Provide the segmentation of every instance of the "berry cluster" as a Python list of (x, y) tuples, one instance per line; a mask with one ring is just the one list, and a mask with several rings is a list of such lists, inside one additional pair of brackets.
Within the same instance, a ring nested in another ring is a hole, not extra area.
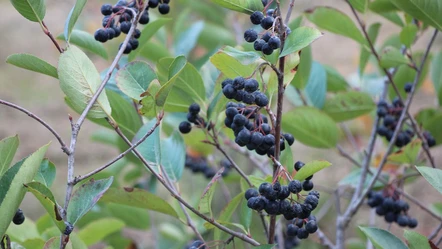
[(13, 218), (13, 220), (12, 220), (15, 225), (19, 225), (23, 223), (25, 219), (25, 217), (22, 210), (19, 208), (16, 212)]
[(190, 244), (186, 245), (185, 249), (205, 249), (207, 248), (201, 240), (196, 240), (194, 241)]
[[(260, 39), (258, 33), (255, 29), (249, 29), (245, 31), (244, 36), (245, 41), (250, 43), (254, 43), (254, 49), (257, 51), (261, 51), (263, 54), (268, 55), (272, 54), (274, 50), (281, 47), (281, 41), (278, 34), (273, 31), (267, 31), (262, 34)], [(259, 25), (265, 30), (269, 30), (273, 28), (276, 13), (274, 9), (268, 9), (265, 14), (260, 11), (256, 11), (250, 16), (250, 20), (252, 24)], [(276, 28), (272, 30), (277, 30)]]
[(243, 102), (246, 104), (255, 104), (260, 107), (264, 107), (268, 105), (269, 101), (268, 97), (263, 93), (259, 91), (259, 85), (258, 81), (252, 78), (248, 79), (241, 77), (237, 77), (233, 79), (225, 79), (222, 83), (222, 90), (225, 97), (229, 99), (235, 99), (236, 101)]
[[(398, 123), (399, 118), (404, 110), (404, 106), (402, 102), (399, 98), (395, 98), (392, 102), (392, 104), (389, 104), (383, 100), (378, 103), (377, 113), (378, 117), (382, 118), (382, 125), (380, 125), (377, 131), (378, 135), (385, 137), (389, 141), (392, 139), (394, 131)], [(396, 139), (395, 144), (398, 147), (402, 147), (408, 144), (412, 139), (415, 134), (411, 129), (406, 129), (399, 132)], [(427, 141), (429, 148), (437, 144), (433, 136), (426, 130), (423, 134)]]
[[(187, 155), (186, 154), (185, 167), (189, 169), (194, 173), (201, 173), (208, 179), (212, 179), (215, 175), (217, 171), (218, 170), (210, 166), (209, 165), (206, 159), (201, 157), (194, 157)], [(226, 177), (229, 173), (232, 166), (228, 160), (221, 160), (220, 162), (220, 166), (225, 168), (222, 174), (223, 177)]]
[(370, 191), (367, 196), (368, 200), (367, 203), (371, 208), (376, 208), (376, 213), (380, 216), (384, 216), (385, 221), (389, 223), (396, 222), (399, 226), (404, 227), (414, 228), (418, 225), (418, 221), (414, 218), (411, 218), (407, 213), (409, 209), (409, 204), (395, 195), (391, 196), (387, 196), (385, 191), (376, 192), (374, 191)]
[[(128, 34), (128, 33), (132, 25), (131, 19), (134, 18), (134, 13), (138, 13), (142, 5), (142, 1), (134, 0), (130, 1), (120, 0), (113, 6), (110, 4), (105, 4), (101, 6), (101, 12), (104, 16), (102, 22), (103, 28), (98, 29), (94, 34), (94, 39), (103, 43), (114, 38), (119, 37), (121, 33)], [(149, 0), (145, 10), (141, 9), (143, 12), (140, 17), (139, 22), (141, 24), (145, 24), (149, 23), (149, 14), (148, 12), (149, 8), (156, 8), (158, 5), (158, 9), (161, 14), (168, 14), (170, 9), (169, 4), (170, 0)], [(141, 31), (139, 29), (135, 29), (135, 31), (124, 51), (125, 54), (129, 54), (133, 50), (137, 49), (139, 45), (138, 39), (141, 35)], [(121, 49), (122, 44), (121, 42), (120, 47)], [(119, 21), (116, 21), (117, 17)]]
[(299, 239), (304, 239), (308, 238), (309, 234), (311, 234), (315, 233), (318, 229), (318, 227), (316, 221), (316, 217), (312, 215), (310, 215), (307, 219), (303, 219), (299, 218), (293, 219), (290, 224), (288, 224), (286, 232), (289, 237), (296, 237)]

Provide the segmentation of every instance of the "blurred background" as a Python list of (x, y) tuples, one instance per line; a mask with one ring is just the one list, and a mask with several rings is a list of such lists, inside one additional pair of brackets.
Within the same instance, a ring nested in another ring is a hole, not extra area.
[[(7, 0), (0, 0), (0, 8), (3, 12), (0, 16), (0, 98), (22, 106), (40, 117), (56, 129), (66, 142), (69, 142), (70, 134), (69, 114), (77, 119), (78, 115), (65, 105), (62, 92), (54, 78), (24, 70), (5, 63), (7, 56), (14, 53), (30, 53), (56, 65), (58, 58), (58, 52), (48, 38), (41, 30), (38, 24), (29, 22), (20, 15)], [(16, 159), (24, 157), (47, 142), (52, 141), (47, 157), (57, 166), (57, 176), (54, 191), (58, 201), (64, 200), (67, 158), (61, 151), (59, 145), (52, 135), (45, 128), (21, 112), (0, 105), (0, 138), (18, 134), (21, 142)], [(324, 36), (315, 42), (312, 47), (314, 61), (335, 67), (356, 89), (373, 87), (359, 79), (357, 73), (360, 51), (360, 45), (347, 38), (325, 32)], [(315, 183), (324, 191), (333, 191), (342, 177), (353, 169), (350, 163), (338, 155), (337, 150), (323, 150), (307, 148), (298, 142), (292, 147), (295, 160), (310, 161), (316, 159), (330, 160), (333, 166), (315, 175)], [(86, 120), (82, 128), (77, 145), (75, 175), (82, 174), (107, 162), (119, 153), (116, 149), (91, 141), (90, 137), (93, 132), (102, 128)], [(232, 27), (219, 38), (234, 46), (236, 40), (242, 41), (242, 33), (250, 27), (247, 15), (225, 11), (225, 19), (220, 23), (215, 20), (209, 20), (210, 29), (217, 26), (224, 27)], [(47, 8), (45, 22), (52, 33), (56, 36), (63, 32), (64, 21), (75, 2), (74, 0), (46, 0)], [(350, 144), (344, 139), (339, 143), (347, 150), (355, 154), (354, 145), (362, 151), (366, 144), (372, 121), (370, 116), (366, 116), (345, 124), (354, 136), (356, 144)], [(100, 6), (106, 2), (93, 0), (88, 2), (77, 24), (77, 28), (92, 33), (101, 26)], [(322, 5), (332, 6), (351, 16), (351, 12), (345, 1), (333, 0), (317, 0), (313, 1), (297, 0), (295, 6), (292, 20), (307, 9)], [(411, 110), (413, 114), (423, 107), (435, 107), (438, 103), (429, 77), (416, 96)], [(406, 187), (406, 191), (425, 203), (432, 203), (441, 196), (421, 178), (411, 187)], [(367, 24), (381, 21), (382, 25), (376, 45), (378, 47), (393, 34), (400, 32), (399, 27), (378, 16), (368, 14), (361, 16)], [(428, 215), (420, 211), (418, 207), (411, 204), (411, 214), (419, 219), (420, 224), (417, 230), (427, 236), (437, 223)], [(209, 0), (172, 0), (170, 17), (176, 17), (189, 6), (201, 4), (209, 4)], [(35, 220), (42, 214), (43, 210), (35, 198), (28, 195), (22, 207), (26, 215)], [(320, 226), (330, 237), (334, 237), (334, 224), (335, 210), (333, 204)], [(189, 26), (196, 21), (208, 19), (202, 14), (189, 11), (188, 16), (180, 25)], [(111, 60), (107, 61), (95, 55), (89, 54), (100, 72), (110, 65)], [(354, 218), (354, 224), (366, 224), (369, 216), (368, 208), (363, 206), (361, 214)], [(425, 32), (413, 49), (420, 50), (428, 43), (430, 32)], [(118, 42), (105, 43), (111, 59), (117, 50)], [(437, 165), (441, 165), (442, 157), (440, 148), (434, 148), (432, 152)], [(173, 42), (174, 34), (169, 34), (174, 28), (173, 24), (164, 30), (168, 42)], [(379, 140), (375, 150), (380, 156), (386, 145)], [(442, 46), (442, 35), (435, 42), (433, 51), (439, 51)], [(208, 49), (197, 47), (191, 54), (202, 54)], [(377, 224), (382, 228), (387, 228), (387, 224), (378, 217)], [(401, 234), (402, 230), (393, 225), (391, 231)], [(186, 172), (182, 179), (188, 179), (196, 177)], [(367, 71), (375, 72), (374, 67), (370, 64)], [(313, 26), (304, 18), (304, 25)], [(207, 184), (206, 179), (201, 179), (202, 185)], [(354, 233), (356, 229), (349, 229), (349, 234)], [(239, 157), (243, 163), (247, 164), (244, 158)], [(214, 44), (215, 47), (223, 44)]]

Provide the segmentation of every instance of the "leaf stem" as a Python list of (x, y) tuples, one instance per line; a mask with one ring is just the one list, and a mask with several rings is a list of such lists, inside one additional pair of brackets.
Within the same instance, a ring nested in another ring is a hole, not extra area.
[(50, 31), (44, 22), (44, 21), (41, 22), (42, 26), (42, 29), (44, 33), (48, 36), (55, 46), (60, 53), (63, 53), (64, 51), (59, 44), (56, 39), (55, 39)]

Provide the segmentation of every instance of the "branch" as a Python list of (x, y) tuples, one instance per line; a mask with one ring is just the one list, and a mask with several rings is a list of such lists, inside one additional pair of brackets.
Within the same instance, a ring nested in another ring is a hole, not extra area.
[(322, 245), (330, 249), (336, 248), (335, 247), (334, 245), (327, 236), (323, 233), (321, 229), (318, 228), (317, 232), (316, 230), (316, 233)]
[(65, 143), (57, 132), (48, 124), (39, 117), (24, 108), (4, 100), (0, 99), (0, 104), (13, 108), (22, 112), (26, 114), (30, 117), (34, 119), (41, 124), (46, 128), (53, 134), (60, 144), (63, 152), (68, 155), (70, 154), (70, 150), (67, 147)]
[(428, 236), (428, 240), (433, 240), (438, 234), (442, 229), (442, 223), (440, 223), (438, 227), (434, 229), (434, 231)]
[[(164, 177), (157, 173), (152, 167), (138, 151), (136, 148), (132, 150), (145, 166), (170, 193), (172, 196), (174, 198), (192, 212), (201, 218), (205, 220), (219, 229), (246, 242), (252, 245), (257, 246), (261, 244), (249, 237), (245, 234), (234, 231), (222, 225), (213, 219), (208, 217), (201, 213), (193, 207), (182, 198), (180, 194), (175, 191), (174, 188), (169, 185), (164, 178)], [(115, 130), (125, 141), (128, 145), (132, 147), (133, 145), (124, 135), (117, 126)]]
[(59, 52), (62, 53), (64, 52), (63, 49), (62, 49), (57, 41), (53, 36), (44, 22), (43, 20), (41, 23), (42, 24), (42, 28), (43, 32), (47, 35), (56, 47)]
[(241, 169), (233, 160), (226, 152), (221, 146), (218, 141), (218, 139), (216, 139), (215, 142), (216, 143), (215, 146), (225, 157), (235, 169), (247, 183), (250, 186), (248, 187), (253, 187), (253, 185), (246, 174), (241, 170)]
[[(106, 164), (82, 176), (75, 177), (73, 183), (71, 184), (75, 185), (80, 182), (100, 172), (113, 164), (121, 159), (129, 153), (131, 152), (148, 138), (155, 130), (160, 124), (164, 115), (160, 114), (155, 124), (142, 138), (130, 147), (128, 149)], [(114, 129), (118, 127), (119, 126), (107, 119), (108, 121)]]
[(288, 8), (286, 17), (285, 19), (285, 23), (289, 23), (292, 11), (294, 7), (295, 0), (291, 0)]

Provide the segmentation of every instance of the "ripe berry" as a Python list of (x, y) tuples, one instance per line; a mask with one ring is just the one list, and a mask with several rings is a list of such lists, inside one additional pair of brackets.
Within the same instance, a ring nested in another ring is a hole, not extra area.
[(135, 29), (133, 36), (135, 39), (139, 39), (141, 35), (141, 31), (139, 29)]
[(279, 204), (277, 201), (268, 201), (264, 209), (267, 213), (271, 215), (275, 215), (278, 214), (280, 205)]
[(266, 199), (264, 197), (260, 196), (256, 197), (252, 197), (248, 200), (247, 205), (250, 208), (259, 211), (264, 209), (267, 203)]
[(116, 31), (112, 28), (106, 28), (105, 30), (108, 36), (109, 41), (110, 40), (114, 38), (116, 33), (114, 32)]
[(304, 239), (308, 238), (309, 234), (306, 230), (305, 228), (299, 228), (297, 235), (298, 238), (300, 239)]
[(262, 3), (264, 7), (266, 7), (268, 3), (268, 0), (261, 0)]
[(264, 18), (264, 14), (260, 11), (255, 11), (250, 17), (251, 22), (256, 25), (262, 24), (261, 23), (261, 22)]
[(164, 4), (160, 4), (158, 8), (159, 12), (164, 15), (169, 13), (170, 9), (170, 6), (168, 4), (162, 3)]
[(108, 40), (108, 34), (105, 29), (98, 29), (94, 34), (95, 41), (96, 40), (104, 43), (105, 42)]
[(198, 249), (206, 249), (206, 245), (205, 247), (204, 244), (201, 240), (195, 240), (191, 245), (191, 247), (194, 247)]
[(195, 115), (197, 115), (200, 111), (200, 106), (196, 103), (194, 103), (190, 105), (188, 111), (189, 109), (189, 113), (191, 113)]
[(192, 127), (191, 123), (187, 121), (184, 121), (180, 123), (179, 128), (180, 132), (184, 134), (186, 134), (190, 132)]
[(114, 38), (119, 37), (121, 33), (121, 31), (119, 27), (115, 26), (111, 28), (113, 29), (115, 33)]
[[(271, 129), (270, 125), (265, 123), (266, 124), (262, 124), (261, 127), (261, 128), (264, 133), (264, 134), (268, 135), (271, 131)], [(257, 102), (256, 95), (255, 97), (255, 101), (259, 107), (259, 104)]]
[[(132, 47), (130, 43), (129, 42), (126, 46), (125, 50), (123, 52), (124, 54), (128, 54), (132, 51)], [(119, 47), (119, 51), (120, 50), (123, 44), (122, 42)]]
[(413, 87), (412, 83), (406, 83), (404, 87), (404, 91), (407, 93), (410, 93), (412, 89), (412, 85)]
[(288, 133), (284, 133), (283, 136), (284, 138), (290, 146), (293, 145), (293, 144), (295, 140), (293, 136), (294, 135), (292, 135)]
[(408, 227), (413, 228), (417, 227), (418, 223), (418, 221), (414, 218), (409, 218), (408, 223)]
[(109, 16), (104, 16), (102, 22), (102, 24), (103, 28), (112, 27), (114, 26), (115, 22), (115, 20), (111, 17), (113, 16), (107, 15)]
[(309, 233), (311, 234), (316, 232), (318, 230), (318, 226), (317, 226), (316, 222), (317, 221), (311, 220), (307, 222), (305, 226), (305, 230)]
[(394, 125), (396, 121), (395, 117), (391, 115), (386, 115), (388, 116), (385, 116), (383, 122), (385, 127), (386, 126), (388, 127)]
[(266, 45), (265, 43), (262, 47), (262, 50), (263, 54), (268, 55), (272, 54), (274, 49), (271, 47), (270, 46), (267, 42)]
[(131, 45), (132, 50), (133, 50), (137, 49), (139, 45), (139, 41), (137, 39), (133, 38), (129, 40), (129, 44)]
[(156, 8), (158, 6), (159, 2), (159, 0), (149, 0), (148, 3), (148, 7), (151, 8)]
[(396, 107), (404, 107), (404, 105), (400, 99), (398, 98), (400, 97), (395, 97), (392, 102), (393, 106)]
[(125, 12), (126, 13), (123, 13), (120, 17), (119, 22), (121, 23), (125, 21), (131, 21), (132, 18), (131, 15)]
[(377, 113), (378, 117), (385, 117), (388, 113), (388, 109), (385, 107), (382, 106), (377, 109)]
[(299, 161), (297, 161), (294, 165), (295, 170), (298, 171), (305, 165), (303, 162)]
[(19, 208), (16, 212), (13, 218), (13, 220), (12, 220), (14, 224), (19, 225), (23, 223), (25, 219), (25, 217), (22, 210)]
[(266, 41), (265, 41), (262, 39), (257, 39), (254, 43), (254, 49), (257, 51), (262, 51), (262, 48), (265, 43), (266, 45)]
[(116, 4), (115, 6), (127, 6), (128, 4), (126, 0), (119, 0)]
[(313, 182), (308, 180), (305, 180), (302, 184), (302, 186), (303, 190), (308, 191), (312, 190), (314, 186)]
[(101, 6), (101, 13), (106, 16), (106, 15), (110, 15), (112, 14), (112, 10), (113, 6), (110, 4), (105, 4)]
[(393, 212), (387, 212), (384, 217), (384, 218), (387, 223), (391, 223), (394, 222), (397, 218), (397, 214), (396, 214)]
[(396, 221), (399, 226), (404, 227), (408, 226), (409, 222), (409, 220), (407, 216), (405, 215), (399, 215), (398, 214), (397, 219)]
[(261, 92), (260, 92), (255, 95), (255, 101), (256, 105), (258, 105), (260, 107), (264, 107), (268, 105), (269, 101), (269, 100), (265, 94)]
[(281, 200), (283, 200), (289, 197), (290, 196), (290, 192), (288, 188), (288, 186), (282, 186), (280, 192), (279, 190), (277, 198)]
[(258, 81), (252, 78), (250, 79), (245, 80), (244, 86), (244, 90), (250, 93), (252, 93), (258, 89), (259, 85)]
[(297, 236), (297, 235), (299, 228), (300, 227), (298, 227), (293, 224), (289, 224), (287, 228), (287, 235), (291, 237)]
[(238, 77), (234, 78), (232, 85), (236, 90), (240, 90), (244, 88), (245, 80), (243, 77)]
[(289, 191), (295, 194), (296, 194), (302, 191), (302, 186), (301, 182), (297, 180), (294, 180), (289, 182), (288, 187)]
[(253, 94), (245, 92), (243, 95), (242, 100), (244, 103), (249, 104), (253, 104), (255, 100), (255, 96)]
[(276, 49), (280, 47), (281, 46), (281, 42), (279, 37), (275, 36), (273, 36), (269, 39), (268, 44), (272, 49)]
[(231, 99), (233, 99), (236, 95), (237, 91), (234, 89), (232, 85), (226, 85), (223, 89), (223, 94), (224, 94), (226, 98)]
[(129, 31), (131, 27), (131, 23), (128, 21), (122, 21), (124, 22), (120, 23), (120, 26), (121, 32), (127, 34)]
[(244, 115), (240, 114), (236, 114), (238, 115), (235, 115), (233, 119), (233, 123), (238, 126), (244, 126), (246, 124), (247, 120), (247, 119)]
[(387, 136), (387, 135), (389, 131), (389, 130), (388, 128), (384, 126), (380, 126), (377, 131), (377, 133), (381, 136)]
[(251, 135), (250, 131), (244, 128), (245, 129), (243, 129), (239, 132), (237, 137), (236, 139), (240, 142), (244, 144), (246, 144), (250, 143)]
[(261, 22), (261, 27), (266, 30), (269, 29), (273, 26), (274, 18), (270, 16), (268, 16), (264, 18)]
[(149, 15), (150, 14), (146, 11), (144, 11), (139, 20), (139, 23), (143, 25), (148, 24), (150, 20)]
[(248, 189), (245, 193), (245, 198), (248, 200), (253, 197), (255, 197), (259, 196), (259, 195), (258, 191), (254, 188), (252, 188)]

